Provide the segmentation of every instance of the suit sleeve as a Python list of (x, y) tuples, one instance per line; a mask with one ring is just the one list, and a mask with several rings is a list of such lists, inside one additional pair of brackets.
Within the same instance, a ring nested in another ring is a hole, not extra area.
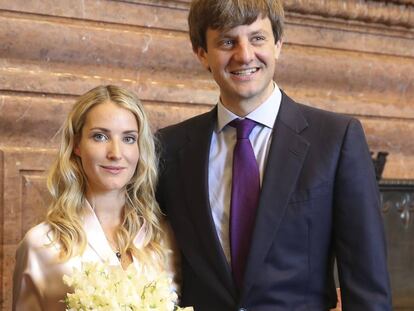
[(36, 260), (30, 248), (30, 244), (25, 238), (18, 247), (16, 254), (16, 260), (13, 278), (13, 311), (18, 311), (29, 310), (38, 311), (42, 310), (39, 290), (34, 279), (33, 271), (42, 272), (37, 269), (35, 264)]
[(342, 300), (342, 307), (344, 311), (381, 311), (392, 310), (391, 303), (391, 296), (387, 266), (385, 236), (380, 208), (379, 194), (372, 161), (361, 124), (356, 119), (352, 119), (348, 125), (341, 149), (335, 182), (334, 205), (334, 227), (335, 247)]
[(172, 277), (173, 281), (174, 290), (179, 297), (181, 294), (181, 281), (182, 283), (181, 274), (181, 268), (180, 270), (181, 259), (179, 251), (177, 247), (175, 237), (171, 227), (169, 223), (166, 219), (163, 219), (161, 223), (162, 228), (164, 233), (164, 238), (162, 241), (162, 247), (167, 250), (166, 266), (166, 270), (168, 274)]
[(374, 169), (362, 127), (358, 120), (352, 119), (348, 126), (341, 150), (340, 159), (338, 165), (335, 183), (334, 204), (334, 227), (335, 247), (342, 300), (343, 311), (379, 311), (392, 310), (390, 288), (387, 267), (385, 235), (381, 216), (379, 194)]
[(165, 206), (164, 197), (163, 183), (166, 165), (166, 161), (165, 157), (166, 153), (165, 148), (166, 150), (166, 146), (163, 135), (162, 130), (160, 130), (156, 132), (154, 136), (156, 141), (156, 150), (158, 159), (158, 181), (156, 189), (156, 199), (163, 213), (167, 215), (167, 211)]

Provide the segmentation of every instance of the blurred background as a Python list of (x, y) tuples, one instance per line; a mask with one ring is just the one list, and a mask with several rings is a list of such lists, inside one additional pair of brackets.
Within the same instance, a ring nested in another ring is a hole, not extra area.
[[(12, 1), (0, 0), (0, 292), (0, 310), (11, 310), (12, 277), (16, 245), (30, 227), (41, 221), (48, 204), (48, 195), (45, 185), (45, 174), (55, 154), (59, 139), (59, 130), (67, 113), (73, 104), (77, 96), (100, 84), (112, 84), (121, 85), (137, 93), (146, 107), (154, 130), (212, 109), (218, 98), (218, 89), (208, 72), (201, 67), (192, 52), (187, 32), (187, 16), (190, 0), (16, 0)], [(284, 0), (286, 15), (286, 28), (282, 53), (276, 68), (275, 80), (284, 91), (298, 102), (357, 117), (362, 122), (373, 157), (379, 165), (384, 221), (387, 233), (391, 277), (395, 310), (403, 311), (414, 310), (414, 135), (414, 0)], [(386, 159), (378, 157), (378, 152), (387, 153)]]

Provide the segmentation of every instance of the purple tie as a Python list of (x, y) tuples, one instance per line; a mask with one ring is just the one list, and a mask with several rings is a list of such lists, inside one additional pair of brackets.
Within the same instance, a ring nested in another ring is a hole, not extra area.
[(249, 139), (252, 129), (256, 126), (256, 122), (248, 119), (236, 119), (229, 124), (237, 129), (237, 141), (234, 149), (233, 160), (233, 167), (230, 216), (230, 237), (231, 261), (234, 280), (239, 289), (242, 285), (247, 257), (250, 247), (251, 238), (254, 225), (256, 210), (258, 204), (260, 188), (260, 177), (257, 163), (252, 146)]

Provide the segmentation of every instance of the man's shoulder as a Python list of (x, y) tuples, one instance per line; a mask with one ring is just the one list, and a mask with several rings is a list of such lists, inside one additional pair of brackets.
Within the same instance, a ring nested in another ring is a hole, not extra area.
[(345, 139), (352, 136), (355, 141), (363, 142), (366, 141), (364, 130), (360, 121), (355, 117), (314, 107), (299, 103), (293, 103), (299, 113), (306, 121), (306, 126), (302, 127), (304, 131), (300, 134), (309, 141), (314, 146), (313, 150), (324, 150), (328, 145), (337, 147), (334, 148), (341, 148)]
[(191, 140), (191, 137), (197, 137), (197, 135), (203, 135), (213, 128), (216, 115), (216, 108), (208, 112), (195, 116), (179, 123), (168, 126), (158, 130), (155, 134), (157, 151), (158, 154), (161, 159), (169, 157), (176, 154), (180, 150)]
[(175, 124), (170, 125), (160, 129), (157, 131), (157, 135), (165, 136), (168, 135), (174, 135), (174, 136), (185, 133), (187, 129), (191, 130), (197, 127), (198, 127), (198, 125), (203, 123), (209, 120), (211, 116), (212, 112), (211, 109), (210, 111), (200, 114), (180, 122)]
[(215, 109), (208, 112), (195, 116), (179, 123), (168, 126), (161, 129), (157, 131), (155, 135), (156, 139), (157, 147), (161, 153), (169, 153), (180, 148), (187, 143), (191, 135), (194, 135), (194, 133), (204, 133), (207, 129), (211, 127), (214, 122)]
[(348, 127), (350, 123), (360, 123), (359, 120), (352, 116), (315, 107), (305, 104), (292, 101), (296, 108), (300, 112), (307, 122), (310, 127), (314, 126), (328, 128), (342, 128), (344, 129)]
[(326, 140), (341, 141), (351, 127), (353, 129), (358, 129), (359, 132), (363, 132), (362, 126), (359, 120), (352, 116), (326, 110), (308, 105), (296, 102), (284, 94), (284, 98), (281, 105), (285, 104), (285, 108), (281, 107), (284, 112), (284, 116), (280, 118), (292, 127), (298, 130), (305, 130), (303, 133), (305, 136), (314, 140)]
[(336, 112), (334, 112), (319, 108), (312, 106), (309, 104), (305, 104), (300, 102), (293, 99), (282, 90), (281, 89), (282, 95), (282, 105), (284, 104), (288, 106), (292, 109), (297, 111), (301, 113), (306, 117), (311, 118), (325, 118), (329, 119), (348, 120), (352, 119), (352, 117)]
[(335, 122), (342, 122), (347, 123), (354, 118), (351, 116), (340, 113), (327, 110), (315, 107), (300, 103), (296, 103), (296, 104), (298, 108), (304, 115), (307, 119), (318, 119), (331, 120)]

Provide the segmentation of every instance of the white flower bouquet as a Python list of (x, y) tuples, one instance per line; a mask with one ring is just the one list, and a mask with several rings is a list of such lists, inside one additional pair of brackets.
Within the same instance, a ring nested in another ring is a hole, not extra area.
[(177, 310), (186, 311), (190, 311), (194, 308), (180, 308), (176, 305), (178, 297), (173, 289), (172, 280), (166, 273), (144, 270), (138, 272), (132, 264), (124, 271), (121, 267), (111, 266), (107, 263), (89, 262), (83, 262), (81, 269), (74, 269), (72, 276), (64, 275), (63, 279), (64, 283), (73, 288), (74, 293), (68, 293), (65, 299), (67, 311), (84, 311), (88, 310), (99, 311), (164, 311), (173, 311)]

